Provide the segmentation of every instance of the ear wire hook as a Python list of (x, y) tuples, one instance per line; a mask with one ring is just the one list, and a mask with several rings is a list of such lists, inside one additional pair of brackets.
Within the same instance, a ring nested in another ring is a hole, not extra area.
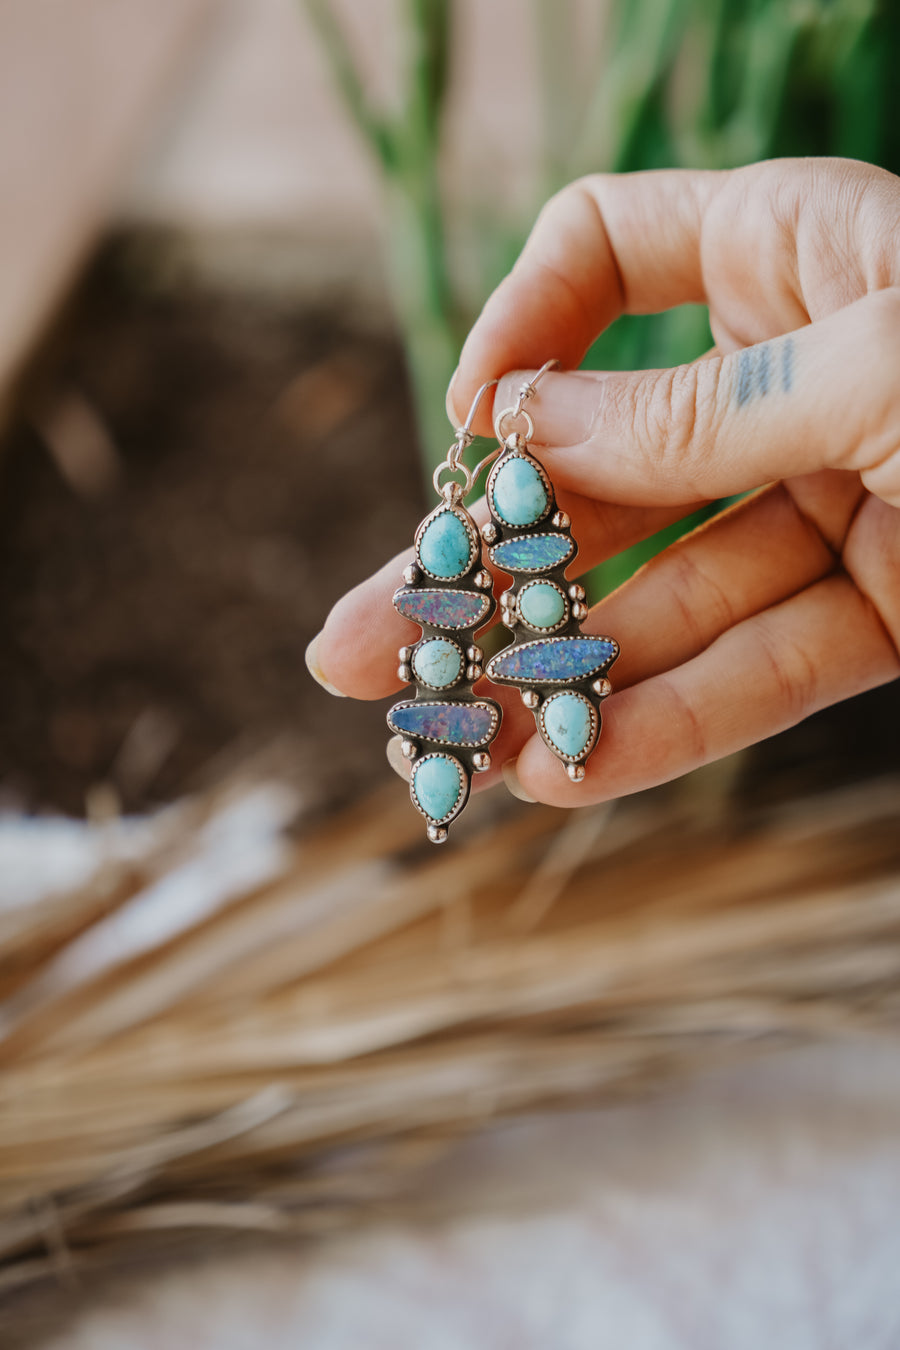
[(442, 493), (440, 478), (445, 469), (452, 473), (458, 472), (462, 474), (465, 480), (462, 489), (463, 494), (467, 494), (483, 469), (497, 454), (498, 450), (493, 451), (472, 472), (462, 461), (462, 455), (475, 438), (472, 432), (471, 427), (482, 399), (487, 390), (498, 384), (496, 378), (482, 384), (474, 398), (464, 423), (456, 428), (454, 442), (448, 451), (447, 458), (435, 470), (433, 481), (437, 492)]
[(508, 421), (514, 422), (520, 418), (524, 420), (526, 428), (525, 440), (530, 441), (534, 433), (534, 423), (524, 407), (526, 401), (536, 395), (538, 383), (549, 370), (560, 365), (557, 358), (550, 358), (529, 380), (525, 380), (519, 389), (516, 403), (502, 410), (495, 418), (494, 429), (498, 440), (502, 445), (504, 441), (503, 424)]

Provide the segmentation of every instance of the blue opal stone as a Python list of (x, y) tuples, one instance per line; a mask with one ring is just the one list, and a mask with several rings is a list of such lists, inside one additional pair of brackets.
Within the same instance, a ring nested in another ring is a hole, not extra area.
[(436, 754), (426, 756), (414, 765), (411, 783), (411, 792), (416, 802), (425, 815), (435, 822), (440, 822), (452, 815), (464, 792), (465, 782), (462, 767), (456, 759), (448, 755)]
[(618, 653), (617, 644), (608, 638), (578, 636), (553, 639), (544, 639), (511, 647), (493, 657), (488, 664), (486, 672), (490, 679), (516, 684), (565, 682), (589, 677), (603, 669)]
[(568, 560), (574, 553), (574, 542), (567, 536), (559, 534), (541, 534), (532, 536), (508, 540), (495, 546), (491, 551), (491, 558), (495, 565), (511, 572), (543, 572), (548, 571)]
[(435, 638), (426, 641), (416, 648), (412, 657), (412, 669), (418, 681), (434, 688), (442, 689), (451, 686), (458, 680), (463, 668), (463, 655), (456, 643), (444, 638)]
[(401, 590), (394, 595), (394, 605), (403, 616), (421, 624), (441, 628), (460, 630), (476, 626), (488, 615), (491, 605), (490, 596), (477, 592), (433, 589)]
[(536, 465), (527, 458), (517, 456), (501, 462), (493, 473), (489, 492), (491, 504), (496, 516), (506, 523), (515, 526), (526, 526), (536, 523), (545, 515), (549, 506), (549, 495), (543, 478)]
[(520, 592), (518, 599), (518, 612), (523, 621), (532, 628), (541, 629), (551, 629), (557, 626), (565, 617), (567, 606), (565, 598), (559, 587), (549, 582), (532, 582)]
[(553, 696), (547, 701), (542, 711), (541, 721), (548, 740), (565, 756), (573, 759), (578, 758), (589, 745), (594, 723), (593, 708), (582, 694), (567, 692)]
[(472, 539), (462, 520), (452, 510), (440, 508), (424, 526), (418, 539), (417, 547), (419, 559), (425, 571), (440, 578), (451, 579), (461, 575), (469, 568), (473, 549)]
[(396, 705), (388, 715), (388, 724), (395, 733), (443, 743), (475, 747), (487, 744), (491, 741), (499, 725), (499, 716), (494, 706), (486, 702), (478, 703), (417, 701)]

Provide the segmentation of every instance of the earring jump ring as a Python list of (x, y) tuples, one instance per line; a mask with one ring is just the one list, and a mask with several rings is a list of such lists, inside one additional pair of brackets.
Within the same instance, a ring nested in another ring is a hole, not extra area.
[(530, 441), (534, 435), (534, 423), (529, 413), (523, 409), (511, 405), (499, 413), (495, 420), (494, 428), (497, 439), (502, 445), (515, 428), (504, 430), (504, 423), (510, 421), (524, 421), (526, 427), (525, 440)]

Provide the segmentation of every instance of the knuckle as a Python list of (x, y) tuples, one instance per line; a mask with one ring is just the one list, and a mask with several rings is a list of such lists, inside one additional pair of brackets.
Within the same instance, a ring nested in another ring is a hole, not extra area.
[(716, 359), (659, 371), (639, 384), (634, 413), (634, 431), (653, 467), (663, 473), (671, 469), (682, 485), (691, 489), (697, 479), (697, 497), (705, 495), (699, 485), (703, 468), (714, 454), (718, 417), (721, 362)]

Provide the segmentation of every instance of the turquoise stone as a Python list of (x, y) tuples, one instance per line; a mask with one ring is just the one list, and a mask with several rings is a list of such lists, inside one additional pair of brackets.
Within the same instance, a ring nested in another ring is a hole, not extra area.
[(449, 755), (436, 754), (427, 756), (414, 765), (411, 784), (411, 790), (415, 800), (424, 814), (434, 821), (440, 822), (446, 819), (453, 813), (464, 791), (465, 783), (462, 768), (458, 761)]
[(394, 595), (394, 605), (403, 616), (421, 624), (434, 627), (459, 630), (477, 626), (488, 615), (491, 605), (490, 596), (475, 592), (437, 589), (401, 590)]
[(609, 638), (578, 636), (553, 639), (541, 639), (511, 647), (493, 657), (488, 664), (486, 672), (490, 679), (513, 684), (566, 682), (590, 677), (607, 667), (618, 654), (618, 645)]
[(566, 600), (558, 587), (548, 582), (538, 582), (528, 585), (518, 596), (518, 611), (524, 622), (533, 628), (542, 629), (552, 629), (562, 621), (566, 613)]
[(465, 703), (459, 702), (415, 701), (395, 705), (388, 715), (388, 723), (392, 730), (400, 734), (443, 743), (476, 747), (490, 743), (499, 725), (499, 714), (494, 704), (487, 702)]
[(462, 653), (456, 643), (444, 638), (435, 638), (426, 641), (416, 648), (412, 657), (412, 669), (418, 681), (435, 688), (441, 689), (453, 685), (458, 679), (462, 671), (463, 663)]
[(490, 496), (494, 512), (504, 522), (514, 526), (525, 526), (534, 524), (545, 515), (549, 506), (549, 496), (542, 476), (534, 463), (523, 457), (513, 457), (499, 464), (492, 477)]
[(468, 569), (472, 555), (472, 541), (469, 533), (462, 521), (454, 512), (440, 508), (425, 525), (418, 539), (418, 557), (425, 571), (437, 577), (451, 579), (461, 575)]
[(542, 724), (548, 740), (565, 756), (573, 759), (579, 757), (590, 742), (593, 724), (593, 710), (587, 699), (580, 694), (567, 692), (553, 696), (545, 705), (542, 714)]
[(495, 565), (510, 572), (546, 572), (562, 564), (574, 554), (574, 543), (568, 536), (557, 534), (542, 534), (504, 541), (491, 549), (491, 558)]

